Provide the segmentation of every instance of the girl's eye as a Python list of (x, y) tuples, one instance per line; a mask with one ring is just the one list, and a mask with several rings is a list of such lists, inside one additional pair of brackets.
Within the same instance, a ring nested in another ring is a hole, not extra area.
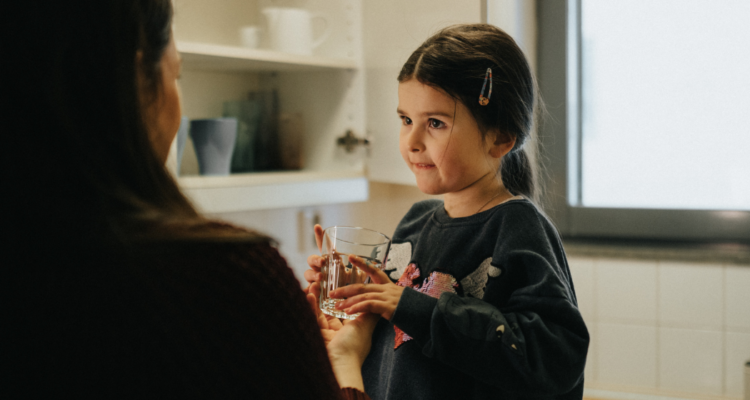
[(401, 118), (404, 124), (406, 125), (410, 125), (412, 124), (412, 120), (410, 118), (405, 116), (401, 116)]
[(429, 126), (432, 128), (436, 129), (440, 129), (445, 127), (445, 125), (442, 121), (434, 119), (430, 119), (429, 122)]

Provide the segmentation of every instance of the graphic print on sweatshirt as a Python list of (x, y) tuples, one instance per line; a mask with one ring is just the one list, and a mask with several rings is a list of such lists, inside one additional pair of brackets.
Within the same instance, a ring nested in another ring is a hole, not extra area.
[[(465, 295), (469, 295), (475, 298), (482, 299), (484, 295), (485, 288), (490, 277), (498, 277), (501, 273), (500, 269), (491, 265), (492, 258), (491, 257), (484, 260), (475, 270), (460, 281), (461, 287)], [(412, 246), (410, 242), (392, 244), (384, 268), (384, 270), (394, 282), (398, 281), (403, 275), (411, 260), (412, 252)]]
[[(459, 286), (463, 295), (483, 299), (486, 286), (489, 279), (500, 276), (501, 269), (491, 265), (492, 257), (487, 258), (472, 272), (463, 278), (459, 284), (451, 274), (435, 271), (430, 274), (424, 281), (422, 285), (415, 281), (422, 275), (415, 263), (410, 263), (412, 255), (412, 246), (410, 242), (392, 244), (384, 269), (391, 279), (403, 287), (409, 287), (438, 299), (442, 293), (448, 291), (457, 294)], [(395, 326), (396, 333), (394, 349), (412, 338)]]
[[(428, 295), (434, 298), (439, 298), (441, 294), (445, 292), (456, 293), (459, 285), (455, 278), (450, 274), (434, 271), (421, 284), (413, 282), (420, 277), (420, 271), (415, 263), (410, 263), (397, 283), (399, 286), (412, 288), (417, 291)], [(395, 350), (403, 343), (413, 338), (397, 327), (394, 326), (395, 331), (394, 346)]]
[(492, 259), (491, 257), (485, 259), (478, 268), (461, 280), (460, 283), (464, 294), (479, 299), (483, 299), (486, 286), (490, 277), (494, 278), (500, 276), (501, 272), (500, 268), (491, 265)]
[(403, 243), (392, 243), (388, 255), (384, 268), (384, 271), (388, 274), (392, 281), (398, 281), (406, 269), (412, 256), (412, 245), (408, 242)]

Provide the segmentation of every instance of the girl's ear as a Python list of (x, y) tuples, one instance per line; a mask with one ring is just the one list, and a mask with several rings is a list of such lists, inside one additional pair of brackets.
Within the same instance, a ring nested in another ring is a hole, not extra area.
[(493, 140), (489, 145), (489, 153), (491, 157), (496, 158), (501, 158), (512, 150), (515, 145), (516, 141), (516, 137), (493, 129), (492, 131), (488, 133), (488, 141)]

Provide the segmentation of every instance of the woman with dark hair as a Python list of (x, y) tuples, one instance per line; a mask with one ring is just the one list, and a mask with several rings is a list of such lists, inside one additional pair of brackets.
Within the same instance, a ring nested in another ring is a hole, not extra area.
[(369, 349), (372, 319), (363, 318), (334, 331), (325, 329), (328, 353), (319, 327), (327, 327), (325, 318), (316, 317), (288, 266), (266, 236), (201, 217), (180, 192), (164, 164), (180, 120), (178, 79), (180, 62), (171, 33), (172, 6), (169, 0), (110, 0), (42, 1), (28, 0), (3, 11), (2, 121), (5, 140), (2, 152), (6, 206), (3, 274), (4, 292), (4, 364), (11, 368), (0, 391), (34, 397), (43, 395), (89, 397), (237, 397), (279, 399), (363, 398), (360, 366)]

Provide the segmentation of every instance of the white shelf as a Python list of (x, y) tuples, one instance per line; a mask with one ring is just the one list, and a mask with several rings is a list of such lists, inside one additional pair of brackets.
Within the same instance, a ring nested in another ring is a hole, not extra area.
[(177, 49), (181, 54), (185, 66), (191, 69), (213, 71), (305, 71), (330, 69), (351, 70), (358, 69), (357, 61), (353, 59), (298, 55), (266, 50), (194, 42), (176, 41)]
[(235, 174), (227, 176), (195, 176), (179, 177), (178, 182), (182, 190), (200, 211), (208, 213), (217, 213), (282, 208), (367, 201), (368, 195), (368, 182), (363, 172), (359, 171), (326, 172), (310, 171), (293, 172), (280, 172)]

